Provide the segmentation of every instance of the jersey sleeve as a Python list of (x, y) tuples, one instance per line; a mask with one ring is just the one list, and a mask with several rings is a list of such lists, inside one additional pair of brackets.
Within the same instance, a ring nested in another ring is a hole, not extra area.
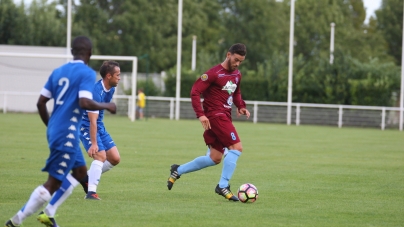
[(79, 98), (86, 98), (93, 99), (93, 92), (94, 84), (96, 79), (96, 75), (94, 71), (90, 70), (87, 71), (86, 70), (84, 75), (80, 75), (82, 76), (82, 80), (79, 86)]
[(52, 98), (52, 74), (51, 75), (48, 79), (41, 91), (40, 94), (48, 98)]
[(211, 83), (215, 81), (216, 77), (215, 75), (205, 73), (198, 78), (193, 85), (191, 91), (191, 98), (192, 106), (196, 114), (197, 119), (198, 118), (204, 115), (200, 99), (200, 95), (211, 85)]
[(243, 99), (242, 100), (240, 87), (241, 83), (241, 75), (240, 77), (239, 84), (238, 84), (236, 89), (233, 95), (233, 102), (238, 109), (245, 108), (246, 108), (246, 105), (244, 100)]
[[(98, 89), (97, 88), (96, 84), (93, 84), (92, 95), (92, 99), (95, 101), (100, 103), (103, 102), (101, 95)], [(86, 112), (96, 113), (99, 114), (99, 110), (86, 110)]]

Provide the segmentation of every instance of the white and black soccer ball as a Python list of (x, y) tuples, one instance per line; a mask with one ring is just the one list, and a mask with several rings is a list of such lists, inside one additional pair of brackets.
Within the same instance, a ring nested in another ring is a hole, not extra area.
[(255, 202), (258, 198), (258, 191), (257, 187), (250, 183), (246, 183), (242, 185), (241, 185), (238, 190), (237, 195), (240, 201), (244, 203), (251, 203)]

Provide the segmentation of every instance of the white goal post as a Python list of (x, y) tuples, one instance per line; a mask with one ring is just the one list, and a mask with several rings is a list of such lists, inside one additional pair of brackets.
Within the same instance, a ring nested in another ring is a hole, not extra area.
[[(120, 56), (98, 55), (92, 55), (91, 58), (93, 60), (113, 60), (128, 61), (132, 61), (132, 94), (130, 100), (131, 105), (128, 109), (128, 116), (132, 122), (136, 120), (136, 100), (137, 78), (137, 68), (138, 58), (135, 56)], [(73, 56), (69, 55), (57, 54), (47, 54), (25, 53), (18, 53), (4, 52), (0, 52), (0, 57), (18, 57), (41, 58), (59, 58), (69, 60), (73, 59)]]

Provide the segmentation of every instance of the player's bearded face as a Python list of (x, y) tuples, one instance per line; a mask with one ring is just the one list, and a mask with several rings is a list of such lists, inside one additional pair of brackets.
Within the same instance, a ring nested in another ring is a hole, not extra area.
[(229, 71), (233, 71), (237, 69), (241, 63), (245, 58), (245, 56), (242, 56), (238, 54), (230, 54), (228, 58), (227, 64)]

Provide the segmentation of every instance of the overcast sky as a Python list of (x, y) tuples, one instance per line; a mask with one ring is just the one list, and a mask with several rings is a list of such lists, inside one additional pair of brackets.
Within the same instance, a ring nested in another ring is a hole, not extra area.
[[(365, 8), (367, 13), (367, 17), (365, 21), (365, 23), (367, 23), (370, 16), (374, 15), (374, 11), (380, 8), (382, 0), (363, 0)], [(14, 2), (19, 3), (22, 1), (23, 1), (27, 4), (28, 4), (33, 0), (14, 0)]]
[(365, 9), (366, 9), (367, 19), (366, 17), (365, 23), (367, 23), (370, 16), (374, 15), (374, 11), (380, 8), (382, 0), (363, 0)]

